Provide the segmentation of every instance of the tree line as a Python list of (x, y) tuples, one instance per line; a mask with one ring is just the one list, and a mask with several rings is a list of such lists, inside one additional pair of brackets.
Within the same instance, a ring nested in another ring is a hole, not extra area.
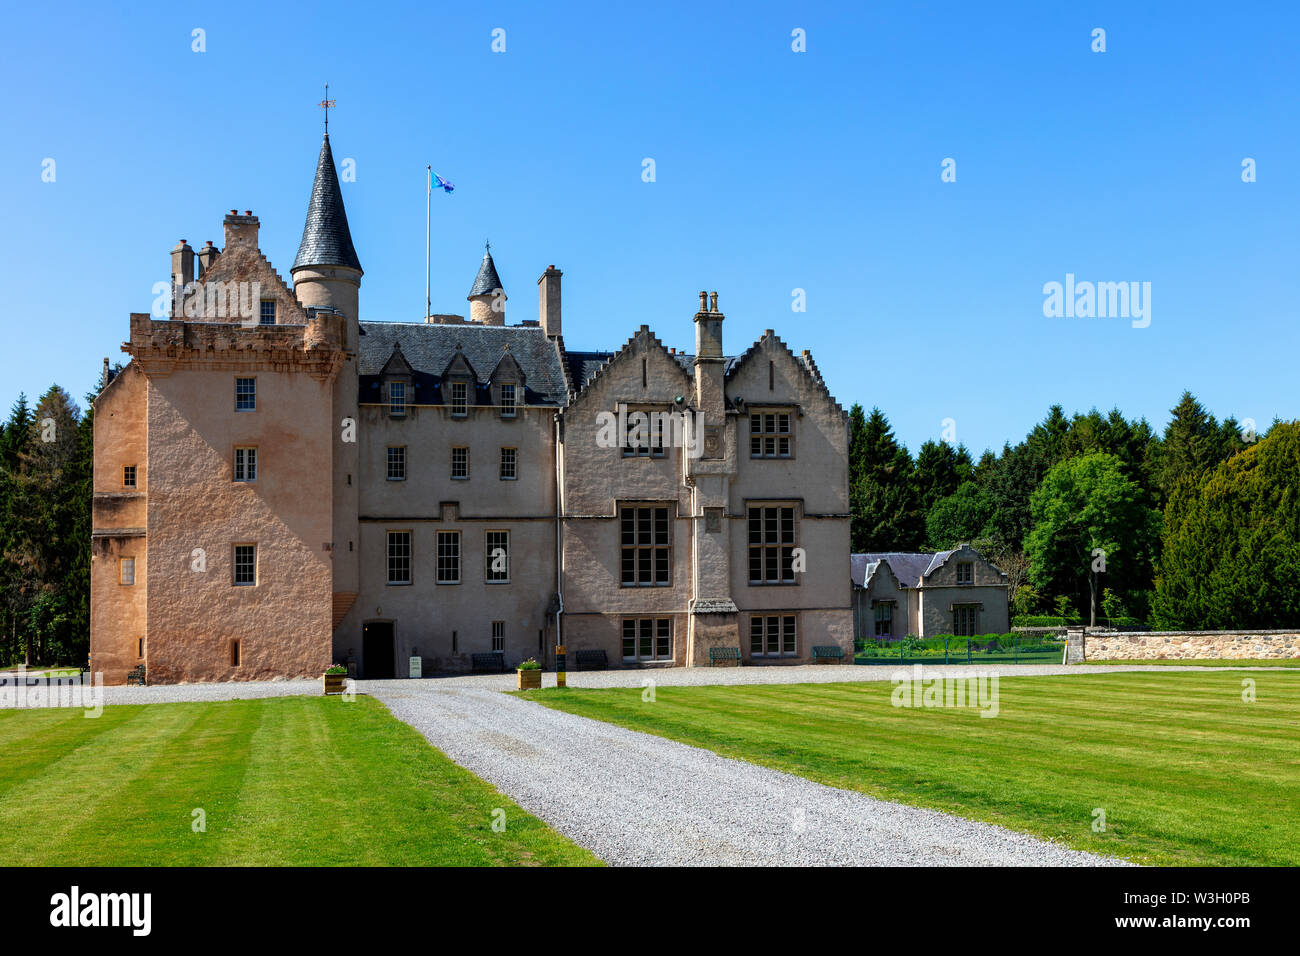
[(1117, 409), (1067, 416), (1058, 404), (1017, 444), (1006, 443), (998, 455), (987, 449), (977, 462), (964, 446), (930, 440), (914, 456), (896, 440), (886, 416), (876, 407), (867, 415), (859, 404), (850, 410), (850, 494), (852, 547), (855, 552), (940, 551), (968, 541), (1009, 575), (1013, 616), (1052, 615), (1096, 623), (1106, 619), (1173, 629), (1269, 628), (1300, 625), (1300, 481), (1300, 423), (1273, 422), (1263, 435), (1245, 429), (1232, 417), (1219, 422), (1188, 392), (1184, 392), (1162, 434), (1143, 419), (1129, 420)]
[(88, 654), (93, 479), (92, 396), (87, 396), (87, 412), (83, 412), (64, 390), (56, 385), (47, 390), (32, 408), (21, 394), (0, 428), (0, 664), (84, 663)]

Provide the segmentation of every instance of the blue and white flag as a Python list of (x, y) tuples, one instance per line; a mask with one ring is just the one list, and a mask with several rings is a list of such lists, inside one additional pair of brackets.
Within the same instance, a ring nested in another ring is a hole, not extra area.
[(430, 177), (429, 187), (430, 191), (434, 188), (440, 187), (447, 193), (451, 193), (455, 187), (452, 183), (435, 174), (434, 175), (430, 169), (429, 173)]

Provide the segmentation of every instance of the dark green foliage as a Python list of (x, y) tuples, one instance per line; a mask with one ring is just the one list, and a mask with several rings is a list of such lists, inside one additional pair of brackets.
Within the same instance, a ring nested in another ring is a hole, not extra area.
[(1198, 480), (1186, 474), (1177, 484), (1165, 510), (1164, 546), (1156, 582), (1155, 616), (1160, 626), (1171, 628), (1223, 629), (1230, 628), (1285, 628), (1300, 625), (1300, 497), (1300, 422), (1274, 425), (1263, 440), (1218, 465)]
[(0, 663), (81, 663), (88, 652), (89, 578), (93, 454), (92, 421), (60, 387), (52, 386), (31, 409), (21, 395), (0, 435)]
[(865, 416), (860, 405), (854, 405), (850, 413), (849, 466), (852, 546), (854, 551), (912, 550), (920, 547), (924, 536), (924, 514), (919, 509), (913, 484), (913, 464), (908, 451), (897, 442), (887, 420), (878, 408), (873, 408), (870, 417)]

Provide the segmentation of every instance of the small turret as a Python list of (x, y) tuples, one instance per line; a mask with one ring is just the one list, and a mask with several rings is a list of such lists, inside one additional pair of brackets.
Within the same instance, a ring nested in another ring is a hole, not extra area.
[(507, 299), (490, 252), (489, 243), (473, 285), (467, 298), (470, 303), (469, 322), (482, 325), (501, 326), (505, 325), (505, 308)]

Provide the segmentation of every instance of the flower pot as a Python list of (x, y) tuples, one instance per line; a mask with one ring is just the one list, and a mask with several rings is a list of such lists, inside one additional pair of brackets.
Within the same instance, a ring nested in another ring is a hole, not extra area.
[(326, 674), (322, 676), (323, 684), (324, 695), (340, 694), (344, 693), (347, 674)]
[(517, 669), (517, 686), (519, 690), (528, 689), (540, 689), (541, 685), (541, 675), (542, 673), (540, 669)]

